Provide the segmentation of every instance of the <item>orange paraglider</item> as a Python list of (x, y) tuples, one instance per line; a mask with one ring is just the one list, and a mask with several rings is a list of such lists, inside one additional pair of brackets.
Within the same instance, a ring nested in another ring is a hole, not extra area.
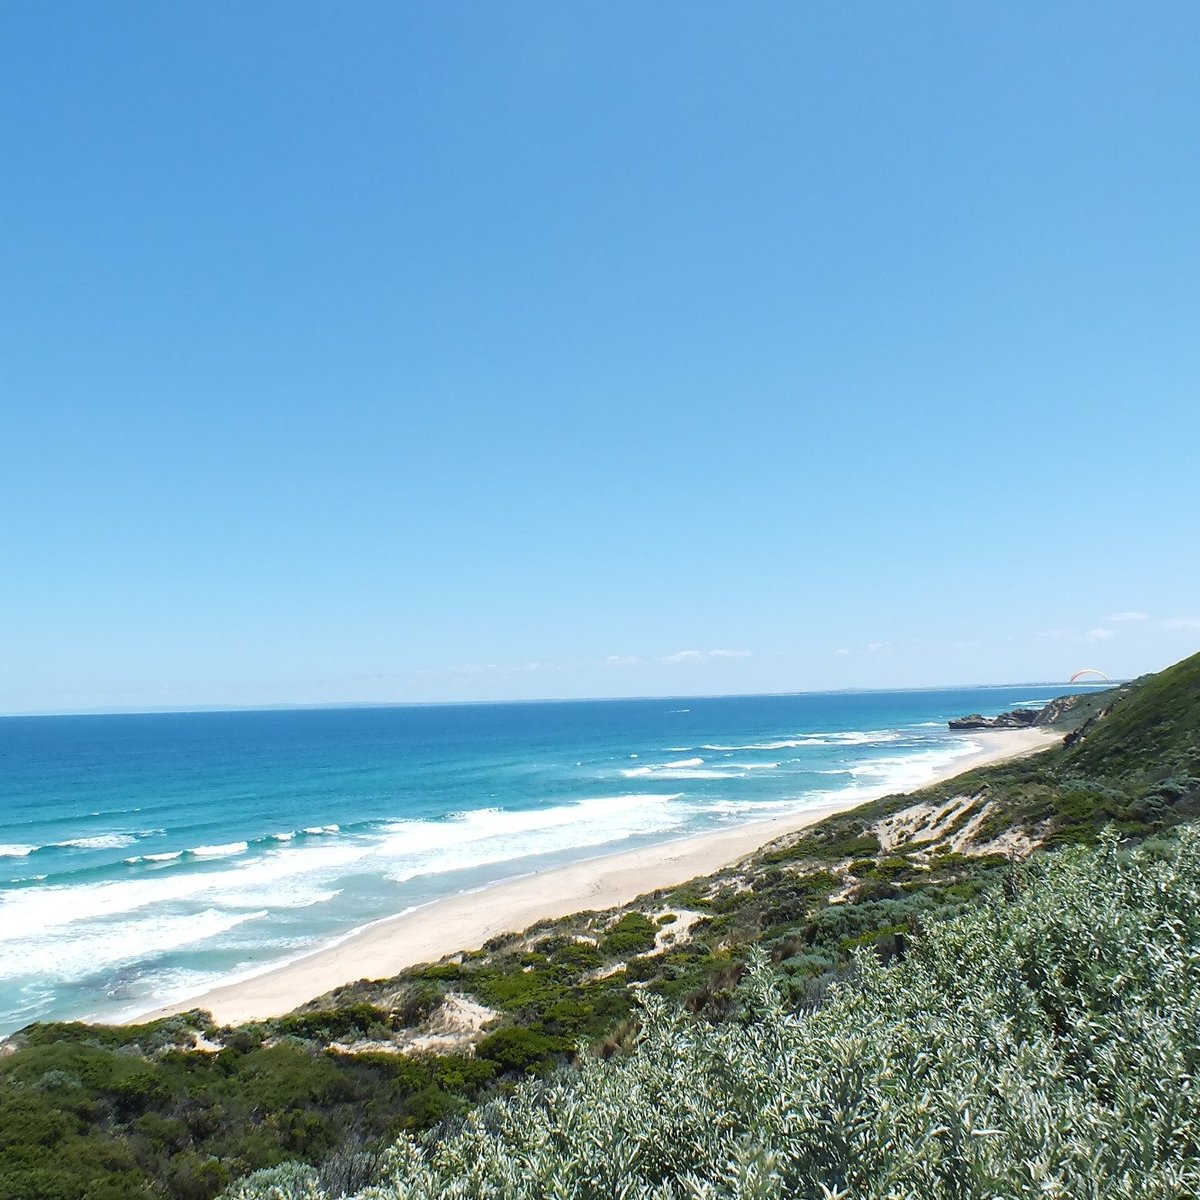
[(1092, 675), (1097, 676), (1102, 680), (1106, 682), (1111, 682), (1111, 679), (1105, 673), (1093, 668), (1086, 668), (1073, 673), (1068, 682), (1073, 683), (1083, 676)]

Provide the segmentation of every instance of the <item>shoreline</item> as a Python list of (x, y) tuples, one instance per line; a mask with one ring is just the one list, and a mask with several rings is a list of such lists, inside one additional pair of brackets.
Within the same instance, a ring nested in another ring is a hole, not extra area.
[[(337, 941), (294, 960), (129, 1018), (124, 1024), (140, 1023), (198, 1008), (210, 1011), (218, 1024), (229, 1025), (281, 1015), (340, 986), (365, 978), (386, 978), (420, 963), (434, 962), (457, 951), (472, 949), (503, 933), (518, 932), (538, 922), (589, 910), (603, 910), (630, 902), (646, 892), (677, 885), (735, 863), (776, 838), (800, 830), (838, 812), (848, 811), (890, 792), (883, 787), (840, 800), (798, 809), (778, 817), (599, 856), (545, 871), (510, 878), (475, 891), (459, 893), (358, 928)], [(912, 790), (933, 786), (976, 768), (1046, 750), (1061, 743), (1061, 733), (1041, 728), (973, 732), (970, 740), (982, 743), (981, 749), (958, 758)]]

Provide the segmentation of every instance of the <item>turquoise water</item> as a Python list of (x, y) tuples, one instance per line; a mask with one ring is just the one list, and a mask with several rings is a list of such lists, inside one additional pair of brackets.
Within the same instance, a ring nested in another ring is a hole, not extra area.
[(839, 795), (873, 795), (916, 786), (978, 744), (945, 728), (950, 716), (1043, 702), (1068, 688), (1030, 687), (752, 697), (0, 719), (0, 1035), (39, 1018), (118, 1018), (197, 993), (223, 977), (251, 975), (329, 943), (366, 923), (468, 889), (551, 866), (797, 810)]

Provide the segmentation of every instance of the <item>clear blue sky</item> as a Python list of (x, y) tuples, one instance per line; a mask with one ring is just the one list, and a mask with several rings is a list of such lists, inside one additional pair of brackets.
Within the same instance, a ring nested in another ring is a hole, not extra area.
[(691, 693), (1049, 679), (1091, 665), (1121, 676), (1162, 666), (1200, 647), (1200, 70), (1200, 7), (1193, 3), (703, 4), (11, 3), (0, 8), (0, 712), (205, 704)]

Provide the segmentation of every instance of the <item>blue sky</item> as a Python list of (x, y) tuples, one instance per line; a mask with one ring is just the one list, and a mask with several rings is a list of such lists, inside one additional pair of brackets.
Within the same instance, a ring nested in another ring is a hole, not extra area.
[(0, 11), (0, 456), (0, 711), (302, 702), (693, 693), (1056, 679), (1089, 665), (1122, 676), (1160, 667), (1200, 647), (1197, 452), (1200, 448), (1199, 9), (1193, 4), (627, 5), (7, 4)]

